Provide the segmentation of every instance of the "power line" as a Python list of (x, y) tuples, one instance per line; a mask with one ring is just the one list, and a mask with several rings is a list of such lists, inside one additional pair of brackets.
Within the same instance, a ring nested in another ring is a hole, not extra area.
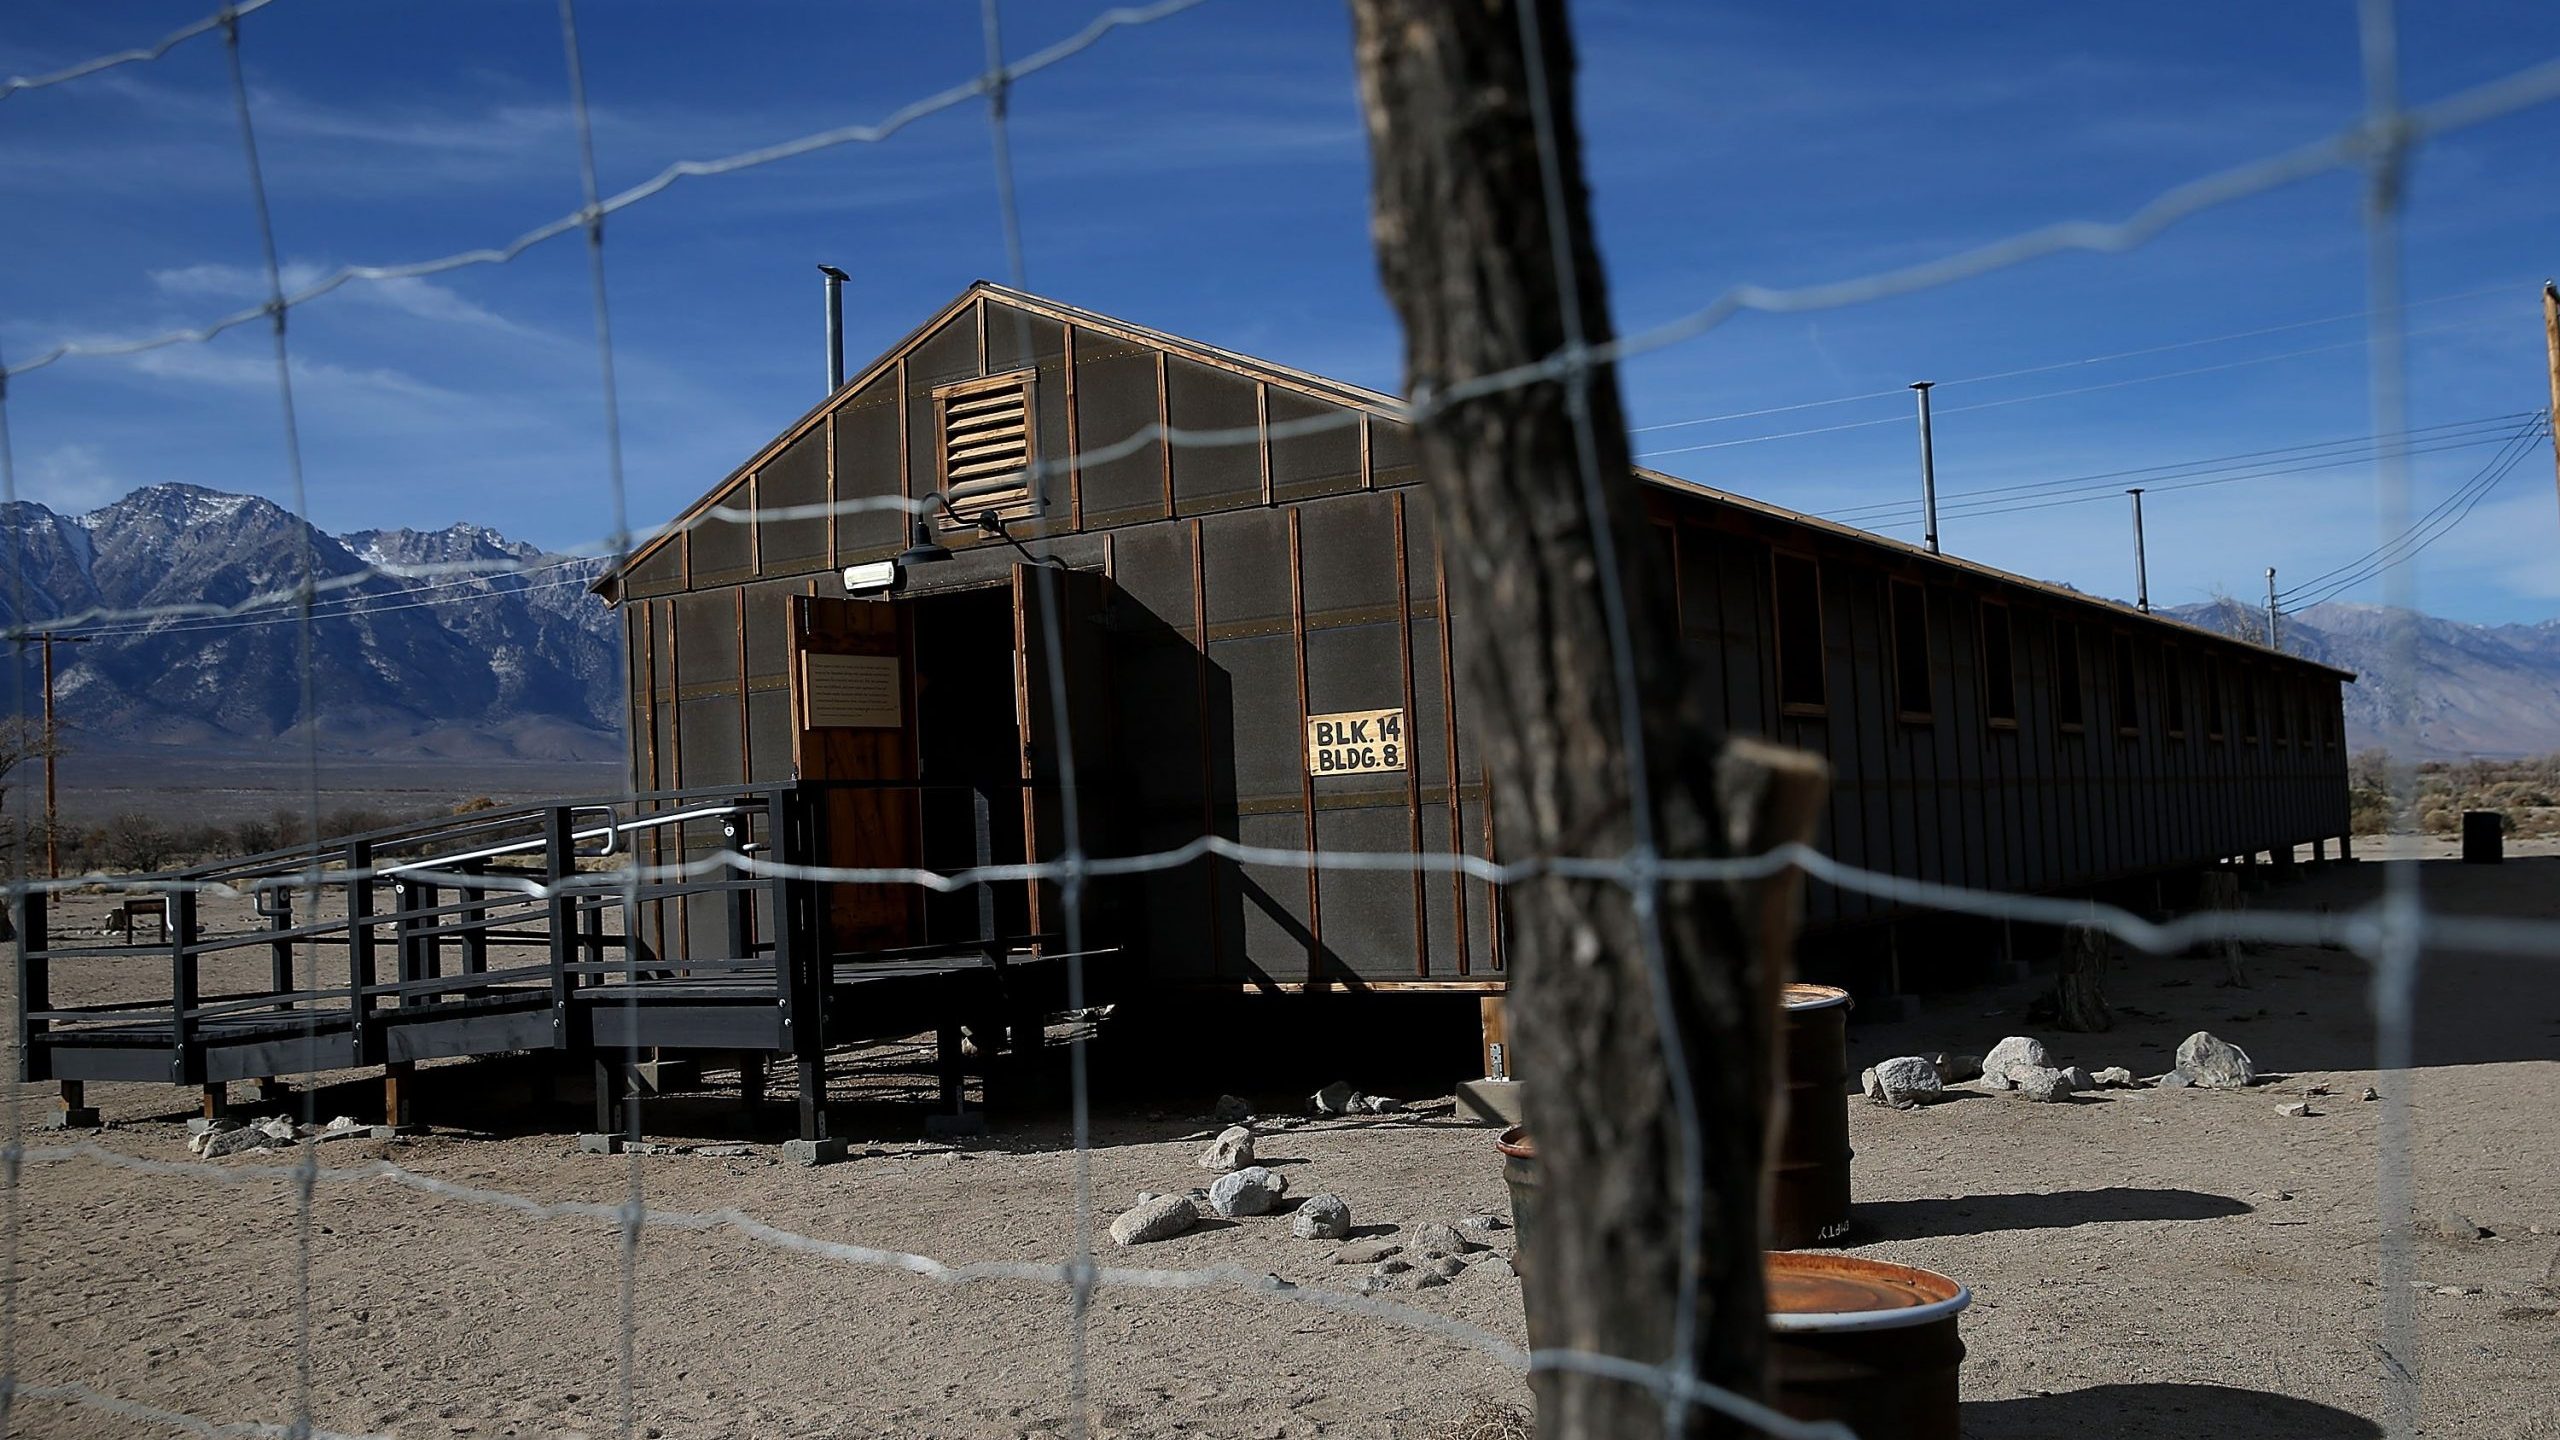
[[(1994, 372), (1935, 383), (1942, 389), (2071, 369), (2367, 318), (2368, 312), (2358, 311), (2092, 356)], [(1640, 434), (1900, 396), (1904, 387), (1887, 389), (1633, 427), (1630, 434)], [(2510, 286), (2500, 284), (2411, 302), (2405, 308), (2442, 304), (2507, 292)]]
[[(1987, 496), (2058, 490), (2089, 483), (2134, 479), (2171, 481), (2311, 458), (2327, 452), (2368, 449), (2384, 437), (2366, 434), (2175, 462), (2169, 462), (1943, 493), (1941, 499), (1966, 500)], [(2425, 437), (2429, 443), (2493, 427), (2503, 431), (2511, 422), (2529, 422), (2538, 412), (2526, 411), (2486, 416), (2416, 428), (2402, 439)], [(1844, 518), (1910, 508), (1918, 502), (1898, 500), (1862, 504), (1819, 513), (1821, 518)]]
[[(1938, 414), (1957, 414), (2073, 396), (2224, 371), (2362, 347), (2367, 342), (2357, 339), (2239, 360), (2084, 385), (1939, 409)], [(1637, 459), (1649, 459), (1904, 423), (1907, 417), (1897, 415), (1643, 452)], [(2502, 317), (2489, 317), (2412, 332), (2427, 335), (2459, 332), (2507, 323)]]
[[(2464, 493), (2503, 458), (2503, 451), (2453, 493), (2423, 514), (2399, 536), (2343, 564), (2299, 582), (2280, 593), (2279, 599), (2314, 589), (2331, 578), (2353, 569), (2397, 546), (2413, 531), (2460, 501)], [(2529, 443), (2542, 429), (2541, 425), (2529, 423), (2510, 438), (2508, 444)]]
[(2462, 508), (2437, 522), (2421, 521), (2403, 534), (2403, 540), (2433, 522), (2433, 532), (2392, 557), (2375, 562), (2334, 583), (2316, 595), (2292, 600), (2288, 607), (2299, 611), (2326, 601), (2412, 561), (2439, 540), (2460, 526), (2534, 448), (2532, 442), (2541, 436), (2537, 431), (2510, 453), (2505, 455), (2461, 504)]
[[(263, 618), (200, 620), (162, 626), (146, 623), (118, 629), (94, 630), (87, 633), (106, 638), (127, 636), (202, 633), (293, 623), (304, 617), (298, 614)], [(315, 610), (310, 617), (315, 620), (357, 619), (398, 611), (464, 603), (479, 597), (471, 596), (452, 596), (390, 604), (364, 604), (374, 597), (355, 597), (348, 609), (323, 613)], [(504, 593), (515, 595), (588, 583), (585, 576), (526, 584)]]

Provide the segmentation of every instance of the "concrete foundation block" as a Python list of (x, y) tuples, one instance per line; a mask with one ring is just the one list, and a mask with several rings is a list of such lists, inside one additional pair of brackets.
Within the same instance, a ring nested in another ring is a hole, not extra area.
[(93, 1107), (48, 1110), (38, 1117), (36, 1128), (50, 1130), (96, 1129), (103, 1125), (99, 1111)]
[(848, 1141), (832, 1137), (813, 1141), (796, 1139), (785, 1141), (781, 1147), (781, 1156), (786, 1162), (804, 1167), (813, 1167), (841, 1162), (849, 1155)]
[(1493, 1125), (1508, 1126), (1524, 1123), (1521, 1082), (1517, 1080), (1484, 1078), (1462, 1082), (1456, 1088), (1456, 1112), (1459, 1117)]
[(576, 1138), (578, 1152), (585, 1154), (612, 1155), (621, 1153), (626, 1138), (619, 1134), (581, 1133)]

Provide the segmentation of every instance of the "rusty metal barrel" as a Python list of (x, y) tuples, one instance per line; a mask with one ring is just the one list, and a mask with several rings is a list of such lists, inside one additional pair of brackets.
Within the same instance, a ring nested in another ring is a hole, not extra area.
[(1841, 1254), (1780, 1252), (1768, 1254), (1768, 1404), (1794, 1419), (1842, 1421), (1863, 1440), (1959, 1440), (1959, 1372), (1964, 1353), (1957, 1319), (1972, 1297), (1964, 1285), (1930, 1270)]
[(1525, 1126), (1511, 1126), (1500, 1134), (1496, 1147), (1503, 1157), (1503, 1171), (1512, 1206), (1512, 1225), (1521, 1242), (1515, 1246), (1513, 1262), (1515, 1272), (1525, 1273), (1530, 1248), (1527, 1242), (1538, 1211), (1538, 1178), (1535, 1149)]
[(1848, 992), (1834, 987), (1797, 983), (1786, 985), (1783, 997), (1786, 1112), (1779, 1136), (1772, 1185), (1769, 1247), (1780, 1250), (1835, 1243), (1849, 1231), (1851, 1151), (1845, 1097), (1849, 1072), (1845, 1025), (1851, 1001)]

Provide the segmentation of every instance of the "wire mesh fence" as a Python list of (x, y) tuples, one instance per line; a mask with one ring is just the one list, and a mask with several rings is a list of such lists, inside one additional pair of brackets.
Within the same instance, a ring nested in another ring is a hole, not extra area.
[[(1088, 1432), (1092, 1369), (1110, 1362), (1089, 1336), (1096, 1295), (1120, 1290), (1231, 1292), (1264, 1304), (1366, 1316), (1427, 1332), (1519, 1372), (1561, 1368), (1608, 1376), (1661, 1396), (1668, 1431), (1699, 1406), (1771, 1435), (1839, 1438), (1843, 1426), (1804, 1423), (1648, 1358), (1525, 1349), (1502, 1334), (1414, 1305), (1221, 1268), (1159, 1269), (1103, 1264), (1097, 1259), (1090, 1074), (1082, 1040), (1071, 1054), (1072, 1246), (1054, 1263), (977, 1261), (851, 1244), (730, 1210), (653, 1204), (634, 1148), (620, 1202), (543, 1198), (432, 1177), (390, 1162), (325, 1167), (311, 1139), (288, 1166), (144, 1159), (97, 1143), (31, 1145), (19, 1086), (7, 1099), (5, 1284), (0, 1284), (0, 1428), (44, 1434), (43, 1405), (202, 1435), (325, 1436), (313, 1376), (325, 1359), (313, 1308), (314, 1200), (324, 1186), (395, 1186), (519, 1222), (601, 1222), (617, 1232), (615, 1428), (643, 1432), (643, 1249), (657, 1232), (714, 1234), (804, 1261), (902, 1273), (936, 1285), (999, 1281), (1055, 1286), (1066, 1294), (1069, 1424)], [(1213, 834), (1147, 854), (1091, 854), (1084, 840), (1054, 567), (1035, 563), (1053, 745), (1060, 762), (1062, 832), (1053, 858), (955, 868), (793, 864), (731, 844), (679, 861), (524, 879), (400, 864), (342, 865), (238, 880), (96, 876), (11, 880), (12, 903), (104, 882), (141, 894), (305, 897), (368, 878), (510, 891), (532, 901), (615, 894), (636, 915), (644, 886), (738, 876), (960, 893), (998, 882), (1054, 882), (1062, 902), (1070, 1010), (1085, 1007), (1086, 887), (1217, 859), (1251, 869), (1441, 873), (1503, 886), (1558, 875), (1625, 886), (1646, 922), (1646, 962), (1659, 982), (1670, 966), (1651, 915), (1665, 886), (1801, 873), (1822, 884), (1921, 910), (2031, 925), (2096, 925), (2133, 952), (2162, 956), (2221, 940), (2333, 947), (2371, 965), (2376, 1072), (2409, 1073), (2419, 971), (2429, 952), (2452, 949), (2541, 961), (2560, 951), (2560, 923), (2430, 909), (2413, 865), (2390, 865), (2382, 899), (2352, 912), (2212, 911), (2165, 920), (2083, 898), (1985, 891), (1849, 864), (1804, 844), (1724, 860), (1662, 854), (1641, 786), (1627, 854), (1517, 857), (1256, 845)], [(1605, 509), (1587, 389), (1599, 368), (1699, 338), (1745, 311), (1795, 313), (1849, 307), (1971, 280), (2068, 250), (2115, 254), (2145, 245), (2187, 219), (2333, 170), (2364, 174), (2372, 426), (2365, 437), (2172, 469), (2152, 483), (2205, 485), (2300, 467), (2371, 467), (2379, 530), (2375, 550), (2286, 593), (2302, 605), (2379, 576), (2399, 613), (2415, 610), (2414, 558), (2550, 433), (2540, 411), (2415, 430), (2408, 426), (2399, 243), (2409, 157), (2429, 141), (2560, 99), (2560, 59), (2534, 64), (2444, 98), (2412, 104), (2400, 95), (2392, 6), (2368, 0), (2360, 8), (2368, 111), (2337, 134), (2171, 187), (2120, 219), (2056, 223), (1913, 265), (1792, 288), (1742, 285), (1598, 343), (1569, 307), (1567, 344), (1537, 363), (1409, 397), (1403, 418), (1527, 387), (1562, 385), (1579, 431), (1582, 493), (1590, 514)], [(680, 182), (765, 166), (842, 145), (886, 143), (927, 115), (983, 104), (1000, 252), (1011, 284), (1027, 290), (1035, 247), (1016, 201), (1008, 105), (1015, 84), (1197, 6), (1199, 0), (1107, 9), (1060, 43), (1009, 58), (997, 0), (981, 0), (985, 71), (882, 116), (666, 169), (620, 193), (601, 193), (574, 0), (559, 3), (567, 95), (576, 119), (578, 208), (498, 243), (419, 260), (345, 266), (289, 289), (259, 161), (256, 100), (240, 58), (270, 0), (229, 5), (151, 45), (0, 85), (0, 100), (156, 59), (192, 42), (223, 46), (247, 189), (258, 221), (263, 300), (189, 327), (129, 338), (64, 340), (0, 367), (0, 499), (20, 498), (7, 427), (18, 378), (61, 365), (204, 342), (254, 323), (269, 327), (292, 510), (308, 514), (287, 331), (296, 311), (346, 288), (506, 264), (563, 236), (585, 238), (602, 397), (601, 460), (610, 530), (566, 559), (384, 567), (322, 578), (306, 550), (299, 582), (232, 600), (79, 611), (40, 628), (103, 633), (296, 624), (304, 716), (325, 712), (312, 645), (317, 626), (493, 576), (564, 588), (634, 552), (624, 473), (607, 271), (608, 218), (677, 193)], [(212, 1186), (284, 1186), (296, 1204), (294, 1374), (285, 1422), (192, 1414), (18, 1372), (26, 1167), (91, 1166)], [(2381, 1321), (2373, 1345), (2394, 1436), (2420, 1433), (2409, 1086), (2383, 1091), (2377, 1184)], [(1165, 446), (1210, 451), (1336, 431), (1361, 420), (1350, 411), (1215, 430), (1152, 421), (1030, 465), (1034, 480)], [(888, 512), (934, 519), (934, 500), (883, 496), (747, 509), (714, 503), (679, 521), (681, 530)], [(1655, 1024), (1686, 1136), (1687, 1197), (1703, 1204), (1702, 1126), (1675, 1013), (1658, 984)], [(2406, 623), (2386, 674), (2402, 815), (2413, 813), (2415, 734), (2406, 684), (2424, 659)], [(2472, 482), (2424, 513), (2411, 500), (2410, 456), (2468, 443), (2498, 447)], [(1562, 213), (1567, 170), (1557, 150), (1534, 6), (1520, 5), (1550, 213)], [(1603, 524), (1598, 582), (1621, 694), (1637, 694), (1619, 571)], [(2075, 485), (2112, 496), (2132, 471), (1978, 493), (1982, 512), (2075, 502)], [(306, 726), (304, 805), (313, 835), (321, 825), (318, 727)], [(1625, 705), (1624, 763), (1645, 773), (1638, 706)], [(1564, 296), (1577, 294), (1562, 230), (1552, 237)], [(11, 580), (18, 616), (29, 616), (23, 554)], [(635, 1094), (626, 1110), (631, 1139), (644, 1133), (646, 1101)], [(1870, 524), (1901, 514), (1887, 505), (1849, 512)], [(320, 1014), (312, 1009), (304, 1044), (318, 1055)], [(1045, 533), (1024, 543), (1036, 563), (1053, 548)], [(1674, 1310), (1685, 1327), (1698, 1311), (1692, 1292)], [(1694, 1255), (1678, 1271), (1694, 1287)]]

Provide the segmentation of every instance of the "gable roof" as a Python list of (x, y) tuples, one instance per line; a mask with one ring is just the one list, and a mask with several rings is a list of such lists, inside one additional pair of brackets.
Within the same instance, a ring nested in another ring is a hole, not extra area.
[[(987, 299), (1048, 319), (1224, 368), (1322, 400), (1399, 423), (1410, 423), (1405, 402), (1396, 396), (1201, 342), (986, 280), (978, 280), (933, 313), (834, 392), (824, 398), (617, 565), (600, 574), (590, 588), (615, 600), (618, 577), (668, 544), (754, 472), (825, 417), (845, 395), (875, 381), (936, 330), (971, 305)], [(2112, 620), (2149, 624), (2248, 649), (2352, 681), (2356, 674), (2250, 640), (2034, 578), (1642, 466), (1629, 467), (1640, 483), (1668, 492), (1700, 498), (1929, 567), (1937, 567), (2097, 610)]]

